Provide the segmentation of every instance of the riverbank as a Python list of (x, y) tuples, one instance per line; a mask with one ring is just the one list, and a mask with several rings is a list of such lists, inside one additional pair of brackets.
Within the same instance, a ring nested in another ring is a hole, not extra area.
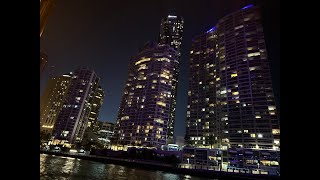
[(221, 171), (213, 171), (198, 169), (190, 169), (178, 168), (172, 165), (148, 161), (136, 160), (130, 159), (126, 159), (107, 157), (91, 155), (83, 155), (73, 154), (54, 152), (44, 151), (40, 151), (40, 153), (59, 156), (69, 157), (99, 162), (108, 164), (112, 164), (121, 165), (134, 168), (139, 168), (151, 170), (156, 170), (169, 172), (194, 176), (210, 178), (222, 180), (229, 179), (271, 179), (269, 180), (276, 179), (280, 179), (280, 176), (265, 175), (259, 174), (249, 174), (233, 173)]

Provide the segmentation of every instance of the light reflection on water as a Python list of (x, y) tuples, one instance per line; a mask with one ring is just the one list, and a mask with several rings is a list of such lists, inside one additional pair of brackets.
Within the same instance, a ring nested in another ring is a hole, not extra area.
[(105, 164), (97, 162), (91, 161), (82, 160), (73, 158), (48, 155), (44, 154), (40, 154), (40, 180), (88, 180), (98, 180), (102, 179), (107, 180), (210, 180), (207, 178), (203, 178), (195, 177), (187, 175), (183, 175), (160, 171), (155, 171), (147, 170), (136, 168), (131, 168), (123, 166), (111, 164)]

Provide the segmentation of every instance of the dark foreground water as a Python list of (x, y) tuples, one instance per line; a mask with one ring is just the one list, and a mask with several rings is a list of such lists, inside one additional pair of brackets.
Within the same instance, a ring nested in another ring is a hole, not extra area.
[(137, 168), (131, 168), (123, 166), (110, 164), (105, 164), (98, 162), (84, 160), (67, 157), (56, 156), (44, 154), (40, 154), (40, 179), (43, 180), (101, 180), (99, 179), (106, 180), (191, 180), (210, 180), (206, 178), (193, 177), (193, 176), (177, 174), (166, 172), (161, 171), (157, 171), (145, 170)]

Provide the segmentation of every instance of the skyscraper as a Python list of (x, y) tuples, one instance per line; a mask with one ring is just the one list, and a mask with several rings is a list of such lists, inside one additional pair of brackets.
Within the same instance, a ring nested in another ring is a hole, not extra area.
[(174, 97), (172, 93), (177, 80), (174, 75), (175, 71), (175, 67), (178, 63), (178, 54), (173, 48), (166, 44), (148, 43), (137, 53), (137, 55), (131, 58), (129, 68), (128, 79), (125, 87), (120, 106), (116, 125), (115, 126), (115, 142), (112, 143), (116, 146), (133, 145), (141, 145), (157, 147), (166, 144), (168, 139), (173, 138), (170, 132), (173, 131), (172, 121), (170, 112), (172, 103)]
[(205, 33), (195, 37), (192, 43), (192, 48), (190, 52), (190, 70), (187, 113), (187, 124), (186, 141), (191, 145), (196, 146), (233, 147), (275, 149), (280, 148), (280, 127), (277, 115), (271, 79), (271, 75), (261, 19), (260, 7), (249, 5), (220, 19), (216, 25)]
[(98, 128), (98, 122), (97, 120), (99, 115), (100, 109), (103, 103), (104, 97), (104, 92), (101, 86), (100, 86), (95, 90), (97, 91), (93, 91), (92, 98), (91, 97), (91, 102), (89, 102), (92, 106), (91, 111), (89, 115), (88, 127), (95, 129), (97, 126)]
[(173, 81), (172, 83), (173, 87), (171, 92), (172, 100), (170, 107), (170, 114), (169, 127), (168, 134), (169, 142), (173, 143), (174, 127), (175, 117), (176, 103), (177, 91), (179, 72), (179, 65), (181, 54), (181, 48), (183, 29), (184, 20), (181, 16), (169, 15), (166, 17), (162, 18), (160, 26), (160, 30), (158, 43), (161, 44), (166, 44), (170, 46), (176, 50), (178, 55), (177, 58), (178, 63), (174, 63), (173, 76)]
[(44, 93), (40, 99), (40, 131), (42, 131), (47, 134), (51, 134), (55, 123), (59, 113), (61, 109), (64, 102), (65, 96), (68, 89), (71, 78), (70, 74), (66, 74), (64, 75), (50, 78), (47, 86)]
[(46, 23), (47, 25), (47, 20), (50, 12), (52, 8), (54, 5), (53, 1), (55, 0), (40, 0), (40, 37), (41, 37), (44, 30)]
[(98, 90), (100, 78), (96, 74), (94, 71), (86, 68), (78, 68), (74, 73), (71, 78), (70, 84), (61, 110), (59, 114), (53, 129), (53, 133), (54, 139), (67, 141), (67, 142), (72, 144), (76, 142), (81, 142), (84, 132), (87, 127), (89, 119), (90, 113), (95, 112), (91, 110), (93, 110), (96, 105), (92, 104), (91, 105), (92, 99)]
[(97, 133), (97, 132), (99, 129), (98, 118), (101, 106), (102, 106), (104, 98), (104, 92), (101, 86), (99, 86), (96, 91), (93, 91), (91, 95), (92, 97), (88, 103), (92, 105), (89, 114), (87, 126), (83, 137), (83, 141), (89, 140), (90, 141), (91, 134)]
[(181, 49), (182, 37), (183, 31), (183, 27), (184, 21), (182, 17), (181, 16), (169, 15), (166, 17), (162, 18), (160, 26), (159, 40), (157, 41), (161, 44), (167, 44), (174, 48), (177, 52), (178, 50), (178, 55), (180, 58), (181, 52), (180, 54)]

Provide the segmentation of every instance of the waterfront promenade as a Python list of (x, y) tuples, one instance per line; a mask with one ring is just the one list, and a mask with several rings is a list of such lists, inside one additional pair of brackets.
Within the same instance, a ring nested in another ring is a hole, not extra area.
[(268, 175), (259, 174), (237, 173), (221, 171), (217, 171), (201, 169), (191, 169), (179, 168), (173, 165), (151, 161), (140, 160), (136, 159), (129, 159), (109, 157), (92, 155), (85, 155), (65, 153), (58, 152), (44, 151), (40, 151), (40, 153), (59, 156), (70, 157), (86, 160), (95, 161), (104, 163), (109, 164), (123, 165), (124, 166), (131, 167), (154, 170), (158, 170), (194, 176), (211, 178), (224, 179), (276, 179), (280, 179), (280, 176)]

